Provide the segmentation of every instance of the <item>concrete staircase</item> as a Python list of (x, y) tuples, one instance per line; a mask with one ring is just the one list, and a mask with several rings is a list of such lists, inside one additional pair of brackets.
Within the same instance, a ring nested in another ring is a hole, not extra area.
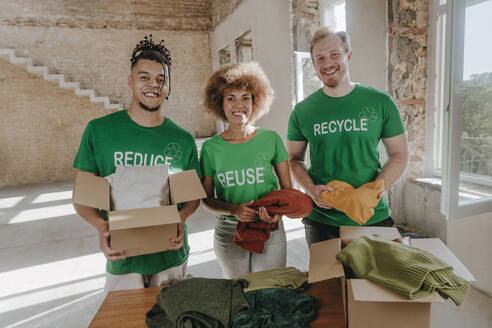
[(14, 49), (0, 49), (0, 58), (4, 58), (8, 60), (13, 64), (25, 67), (27, 71), (37, 75), (42, 76), (45, 80), (59, 84), (59, 86), (65, 89), (70, 89), (74, 90), (75, 94), (81, 96), (89, 96), (91, 102), (96, 103), (103, 103), (106, 110), (120, 110), (122, 106), (116, 103), (111, 103), (110, 98), (106, 96), (97, 96), (95, 90), (89, 89), (81, 89), (79, 82), (72, 82), (66, 81), (63, 74), (50, 74), (47, 66), (38, 66), (33, 64), (33, 59), (26, 57), (17, 57)]

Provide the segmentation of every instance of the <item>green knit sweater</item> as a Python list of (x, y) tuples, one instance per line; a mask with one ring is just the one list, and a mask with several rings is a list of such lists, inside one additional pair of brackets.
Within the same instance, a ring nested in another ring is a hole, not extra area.
[(239, 316), (232, 322), (231, 328), (304, 328), (308, 322), (314, 320), (317, 316), (314, 297), (285, 288), (258, 289), (244, 294), (250, 306), (250, 311)]
[(288, 267), (286, 268), (274, 269), (251, 273), (239, 277), (236, 279), (245, 279), (248, 283), (246, 288), (244, 288), (244, 293), (260, 289), (279, 288), (284, 287), (289, 289), (302, 290), (307, 286), (307, 275), (304, 273), (293, 267)]
[(243, 293), (244, 280), (236, 280), (197, 278), (191, 278), (162, 289), (157, 298), (157, 304), (146, 314), (146, 322), (149, 328), (228, 328), (231, 324), (233, 319), (243, 313), (249, 311), (249, 305)]
[(357, 277), (373, 281), (408, 299), (415, 299), (426, 296), (436, 290), (444, 298), (451, 298), (457, 306), (463, 303), (469, 288), (469, 282), (455, 275), (452, 267), (433, 255), (423, 250), (384, 239), (377, 235), (370, 237), (364, 236), (353, 241), (336, 255), (337, 259), (351, 268)]

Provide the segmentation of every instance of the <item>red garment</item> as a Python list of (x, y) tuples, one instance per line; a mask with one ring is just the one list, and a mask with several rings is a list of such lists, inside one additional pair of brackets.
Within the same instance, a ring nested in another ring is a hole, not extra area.
[(304, 193), (298, 190), (290, 188), (272, 191), (250, 205), (249, 206), (256, 209), (260, 207), (265, 207), (271, 216), (278, 214), (285, 215), (291, 218), (301, 218), (307, 216), (312, 210), (312, 201), (310, 197)]
[(278, 223), (271, 224), (260, 220), (253, 222), (238, 222), (236, 228), (236, 232), (233, 239), (234, 243), (243, 249), (249, 251), (261, 254), (263, 251), (265, 242), (270, 238), (270, 232), (278, 230)]
[[(270, 216), (278, 214), (287, 216), (291, 218), (298, 218), (307, 216), (312, 211), (312, 202), (310, 197), (298, 190), (289, 188), (279, 190), (271, 191), (261, 198), (248, 206), (257, 210), (260, 207), (265, 207)], [(278, 230), (278, 223), (272, 224), (259, 220), (254, 222), (238, 222), (235, 235), (233, 239), (234, 243), (245, 250), (257, 253), (263, 252), (265, 242), (269, 239), (271, 231)]]

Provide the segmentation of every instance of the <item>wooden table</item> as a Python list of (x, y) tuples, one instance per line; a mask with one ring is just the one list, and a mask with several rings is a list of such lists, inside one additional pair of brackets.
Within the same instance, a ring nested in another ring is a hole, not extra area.
[[(145, 313), (152, 308), (156, 302), (156, 297), (162, 287), (152, 287), (143, 289), (115, 291), (109, 293), (91, 323), (90, 327), (146, 327), (145, 320)], [(331, 279), (315, 283), (305, 293), (313, 296), (316, 300), (316, 307), (318, 315), (317, 319), (308, 326), (311, 328), (345, 328), (345, 320), (342, 291), (342, 284), (340, 279)]]

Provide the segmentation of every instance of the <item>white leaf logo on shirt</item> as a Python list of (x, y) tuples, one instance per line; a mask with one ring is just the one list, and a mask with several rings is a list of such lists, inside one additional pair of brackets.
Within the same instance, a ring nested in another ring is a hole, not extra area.
[(378, 115), (376, 111), (373, 107), (367, 106), (363, 107), (362, 106), (359, 116), (362, 119), (367, 119), (370, 123), (374, 122), (378, 119)]
[(269, 159), (268, 153), (264, 153), (264, 152), (262, 153), (258, 153), (255, 162), (256, 167), (267, 167), (269, 162), (270, 162), (270, 157)]
[(164, 151), (166, 155), (167, 156), (172, 158), (173, 160), (174, 161), (178, 161), (183, 157), (183, 153), (179, 144), (174, 142), (170, 142), (166, 147)]

